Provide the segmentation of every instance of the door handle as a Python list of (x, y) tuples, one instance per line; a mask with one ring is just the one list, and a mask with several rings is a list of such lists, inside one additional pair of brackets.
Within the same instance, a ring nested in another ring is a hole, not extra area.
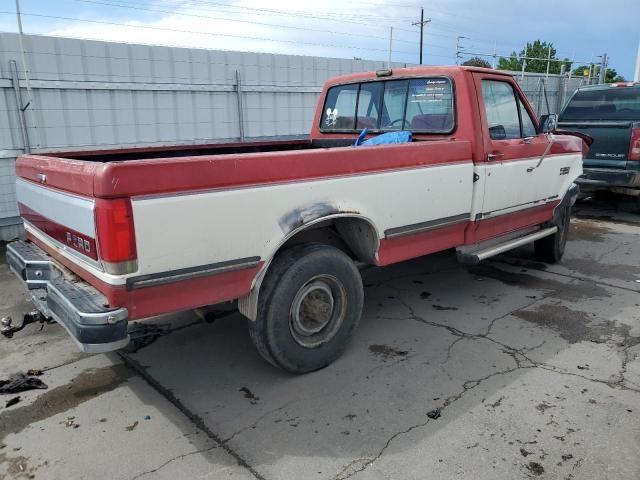
[(504, 153), (489, 153), (487, 156), (487, 160), (489, 161), (493, 161), (504, 156)]
[(535, 137), (533, 136), (523, 137), (523, 143), (526, 144), (530, 144), (532, 142)]

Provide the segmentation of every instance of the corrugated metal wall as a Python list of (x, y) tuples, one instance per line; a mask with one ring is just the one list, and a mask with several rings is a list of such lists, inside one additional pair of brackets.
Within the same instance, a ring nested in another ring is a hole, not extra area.
[[(0, 32), (0, 239), (10, 239), (20, 233), (18, 213), (15, 202), (15, 158), (23, 149), (20, 121), (10, 66), (11, 60), (16, 62), (24, 104), (32, 95), (32, 102), (25, 111), (27, 129), (32, 151), (45, 151), (204, 143), (234, 139), (240, 136), (238, 100), (238, 74), (240, 78), (244, 138), (302, 136), (308, 133), (321, 86), (327, 78), (342, 74), (386, 68), (386, 62), (237, 52), (114, 43), (28, 35), (24, 37), (25, 56), (30, 74), (30, 93), (26, 88), (17, 34)], [(534, 100), (539, 90), (539, 76), (525, 76), (525, 90)], [(552, 112), (557, 109), (558, 100), (552, 100)]]

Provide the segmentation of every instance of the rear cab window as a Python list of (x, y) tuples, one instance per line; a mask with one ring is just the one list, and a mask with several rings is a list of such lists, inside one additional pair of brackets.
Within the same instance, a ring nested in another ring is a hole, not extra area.
[(590, 89), (580, 90), (573, 96), (560, 116), (560, 121), (599, 120), (621, 120), (640, 121), (640, 87), (609, 87), (605, 89)]
[(418, 78), (365, 82), (331, 87), (327, 93), (320, 126), (321, 132), (358, 132), (365, 128), (373, 132), (381, 132), (403, 130), (410, 130), (417, 133), (432, 133), (449, 134), (455, 129), (455, 101), (452, 82), (448, 77)]

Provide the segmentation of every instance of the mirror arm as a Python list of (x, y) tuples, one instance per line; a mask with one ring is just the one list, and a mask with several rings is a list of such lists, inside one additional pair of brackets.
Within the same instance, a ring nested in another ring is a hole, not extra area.
[(555, 141), (555, 137), (552, 133), (547, 133), (547, 137), (549, 141), (549, 143), (545, 149), (539, 161), (535, 167), (537, 169), (541, 164), (544, 160), (548, 154), (552, 146)]

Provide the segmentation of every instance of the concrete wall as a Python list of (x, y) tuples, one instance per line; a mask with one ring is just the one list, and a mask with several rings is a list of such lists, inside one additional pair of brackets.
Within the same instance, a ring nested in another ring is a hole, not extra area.
[[(29, 141), (33, 152), (61, 150), (204, 143), (236, 139), (240, 136), (237, 74), (240, 78), (244, 138), (302, 136), (308, 134), (318, 95), (325, 80), (335, 75), (386, 68), (386, 62), (237, 52), (114, 43), (27, 35), (24, 44), (32, 102), (25, 112)], [(20, 233), (20, 222), (15, 202), (15, 159), (24, 149), (10, 65), (11, 60), (16, 61), (21, 94), (25, 104), (29, 99), (17, 34), (0, 33), (0, 239), (10, 239)], [(551, 76), (547, 80), (552, 112), (556, 111), (564, 90), (559, 78)], [(541, 76), (527, 74), (522, 84), (536, 107)], [(577, 85), (565, 83), (570, 92)]]

